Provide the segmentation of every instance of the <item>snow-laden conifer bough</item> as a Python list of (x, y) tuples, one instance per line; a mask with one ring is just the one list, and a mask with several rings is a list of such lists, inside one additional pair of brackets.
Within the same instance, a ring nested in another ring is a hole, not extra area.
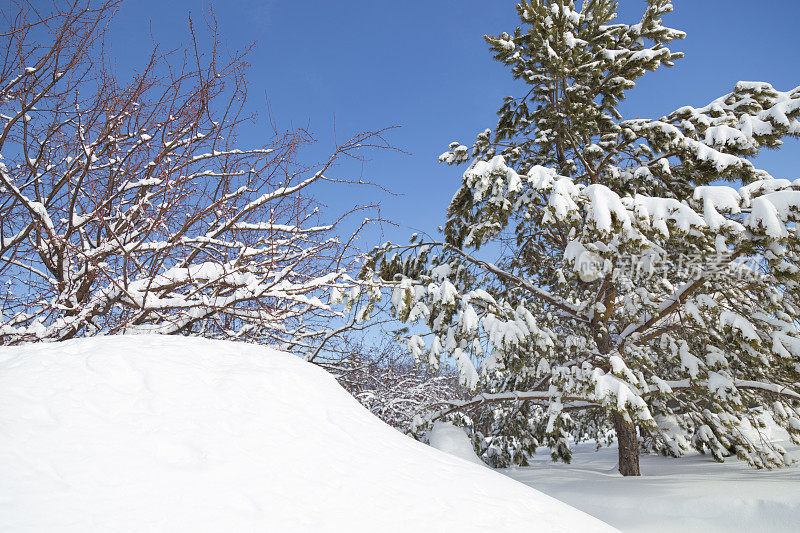
[(595, 518), (493, 471), (434, 449), (398, 432), (371, 415), (325, 371), (295, 356), (250, 344), (185, 337), (144, 335), (97, 337), (0, 349), (0, 530), (5, 532), (210, 531), (319, 532), (498, 531), (587, 532), (616, 531)]
[(682, 57), (666, 46), (685, 34), (663, 25), (661, 17), (674, 9), (668, 0), (649, 0), (639, 23), (616, 23), (616, 1), (573, 2), (565, 0), (519, 3), (517, 10), (524, 27), (486, 39), (495, 55), (527, 87), (522, 96), (504, 98), (496, 129), (479, 134), (471, 149), (455, 141), (439, 160), (451, 165), (472, 160), (448, 209), (443, 241), (413, 236), (409, 245), (386, 244), (373, 252), (368, 277), (373, 273), (393, 289), (391, 302), (400, 320), (425, 324), (428, 333), (411, 336), (406, 343), (417, 360), (436, 366), (446, 355), (456, 360), (463, 384), (476, 392), (475, 399), (434, 410), (418, 421), (422, 432), (429, 421), (448, 417), (469, 428), (479, 452), (493, 465), (527, 464), (538, 445), (550, 446), (553, 458), (570, 459), (570, 438), (618, 442), (620, 472), (638, 476), (639, 447), (679, 457), (692, 447), (721, 460), (734, 454), (757, 468), (787, 465), (794, 460), (780, 445), (743, 431), (748, 419), (758, 428), (758, 414), (768, 411), (797, 443), (800, 438), (800, 237), (800, 181), (773, 176), (750, 161), (762, 148), (778, 148), (783, 137), (800, 135), (800, 87), (784, 92), (762, 82), (738, 82), (733, 91), (700, 108), (686, 106), (658, 119), (623, 119), (616, 107), (637, 78)]

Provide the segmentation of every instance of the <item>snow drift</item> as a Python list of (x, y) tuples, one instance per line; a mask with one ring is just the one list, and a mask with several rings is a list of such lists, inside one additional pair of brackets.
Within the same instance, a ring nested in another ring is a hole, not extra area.
[(463, 429), (448, 422), (437, 421), (429, 433), (428, 438), (430, 446), (436, 449), (450, 454), (470, 462), (478, 464), (482, 466), (487, 466), (477, 455), (468, 436)]
[(256, 346), (189, 338), (142, 336), (97, 338), (0, 349), (0, 531), (196, 531), (612, 531), (611, 527), (561, 502), (492, 471), (441, 452), (406, 437), (373, 417), (320, 369), (287, 354)]

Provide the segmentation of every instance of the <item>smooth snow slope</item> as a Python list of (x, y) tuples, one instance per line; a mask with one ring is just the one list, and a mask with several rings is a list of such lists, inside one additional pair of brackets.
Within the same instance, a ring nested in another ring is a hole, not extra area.
[(289, 355), (256, 346), (189, 338), (139, 336), (98, 338), (0, 349), (0, 531), (218, 531), (222, 532), (359, 531), (390, 532), (469, 531), (613, 531), (607, 525), (567, 505), (497, 473), (446, 454), (406, 437), (369, 414), (322, 370)]

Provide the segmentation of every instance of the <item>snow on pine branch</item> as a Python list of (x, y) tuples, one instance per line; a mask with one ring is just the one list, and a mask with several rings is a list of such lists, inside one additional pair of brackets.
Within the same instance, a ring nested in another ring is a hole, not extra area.
[[(392, 303), (402, 321), (426, 323), (434, 336), (427, 343), (420, 334), (410, 337), (408, 346), (415, 359), (435, 365), (443, 358), (452, 357), (461, 374), (461, 383), (472, 390), (515, 367), (516, 381), (544, 377), (533, 389), (480, 393), (471, 400), (456, 402), (428, 419), (442, 418), (489, 403), (530, 403), (547, 411), (547, 432), (555, 431), (563, 413), (596, 408), (619, 412), (650, 431), (658, 427), (650, 396), (661, 395), (672, 399), (695, 395), (742, 403), (759, 395), (790, 403), (800, 399), (800, 392), (780, 380), (796, 371), (799, 308), (788, 299), (787, 287), (796, 287), (797, 237), (796, 223), (800, 218), (800, 180), (775, 179), (763, 172), (752, 171), (753, 178), (740, 187), (701, 184), (688, 190), (684, 198), (650, 195), (559, 174), (555, 169), (534, 165), (525, 173), (511, 168), (501, 154), (476, 161), (463, 173), (463, 190), (453, 200), (446, 242), (413, 242), (408, 246), (386, 245), (374, 252), (376, 273), (395, 284)], [(541, 234), (551, 236), (553, 245), (544, 249), (554, 274), (544, 282), (542, 270), (515, 269), (516, 257), (499, 266), (480, 257), (477, 250), (513, 227), (511, 220), (521, 221), (516, 231), (533, 224)], [(710, 164), (716, 173), (752, 168), (749, 161), (709, 142), (720, 139), (722, 128), (708, 133), (709, 143), (686, 137), (680, 129), (661, 121), (636, 123), (640, 133), (651, 127), (672, 136), (673, 147), (682, 147), (699, 165)], [(666, 260), (676, 247), (692, 253), (696, 273), (688, 275), (676, 264), (654, 272), (652, 263)], [(673, 333), (687, 328), (687, 317), (714, 339), (705, 348), (672, 339)], [(701, 441), (713, 447), (720, 430), (707, 412), (692, 420)], [(778, 109), (794, 113), (796, 96), (795, 92), (778, 95), (761, 116), (782, 116)], [(474, 211), (468, 225), (455, 226), (453, 214), (462, 201)], [(762, 298), (790, 312), (776, 311), (780, 319), (755, 310)], [(758, 359), (764, 370), (733, 371), (752, 357)], [(651, 361), (658, 360), (663, 349), (674, 362), (655, 368)], [(651, 272), (650, 281), (639, 286), (635, 269)], [(781, 455), (769, 455), (768, 465), (785, 461)], [(475, 297), (479, 286), (490, 290), (486, 297)], [(744, 449), (759, 449), (753, 442), (742, 442)], [(583, 289), (568, 292), (571, 280)], [(766, 143), (766, 139), (749, 136), (753, 143)], [(762, 263), (754, 271), (745, 262)]]

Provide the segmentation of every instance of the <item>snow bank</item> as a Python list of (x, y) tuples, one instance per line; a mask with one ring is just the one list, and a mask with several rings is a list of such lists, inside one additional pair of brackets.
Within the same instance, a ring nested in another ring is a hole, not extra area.
[(289, 355), (255, 346), (190, 338), (143, 336), (98, 338), (0, 349), (0, 531), (381, 531), (612, 531), (609, 526), (552, 498), (494, 472), (446, 454), (404, 436), (368, 413), (322, 370)]
[(433, 426), (428, 437), (430, 446), (436, 449), (455, 456), (465, 460), (482, 466), (486, 466), (484, 462), (479, 458), (475, 452), (471, 442), (464, 430), (448, 422), (437, 421)]

